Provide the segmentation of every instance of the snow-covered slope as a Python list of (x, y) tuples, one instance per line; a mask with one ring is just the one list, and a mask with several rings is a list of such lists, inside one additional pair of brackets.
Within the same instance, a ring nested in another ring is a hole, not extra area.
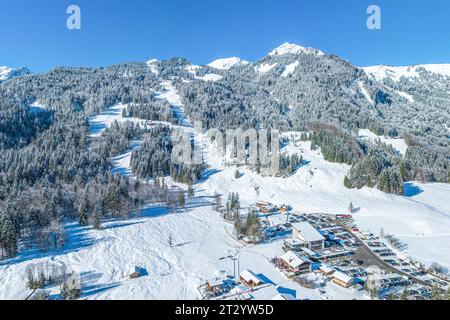
[(406, 153), (408, 147), (404, 139), (398, 138), (387, 138), (383, 136), (379, 136), (375, 134), (368, 129), (360, 129), (359, 132), (359, 137), (363, 139), (366, 139), (373, 142), (377, 140), (378, 140), (383, 143), (390, 145), (402, 155), (404, 156)]
[(258, 72), (260, 74), (264, 74), (268, 72), (273, 69), (273, 68), (277, 66), (277, 63), (270, 64), (266, 63), (260, 65), (256, 67), (255, 68), (256, 72)]
[(230, 58), (224, 58), (215, 60), (212, 62), (208, 64), (208, 66), (216, 69), (223, 70), (227, 70), (234, 66), (239, 65), (244, 65), (250, 63), (237, 57), (232, 57)]
[(369, 76), (379, 81), (383, 81), (384, 79), (389, 78), (395, 81), (395, 82), (399, 82), (402, 77), (409, 78), (420, 78), (420, 69), (424, 69), (426, 71), (446, 77), (450, 77), (450, 64), (424, 64), (426, 65), (406, 66), (397, 66), (397, 67), (381, 65), (377, 66), (366, 67), (362, 68), (367, 74)]
[(295, 70), (299, 65), (299, 61), (296, 61), (291, 64), (287, 65), (281, 76), (284, 77), (286, 77), (293, 73)]
[(207, 73), (201, 76), (197, 75), (197, 71), (198, 71), (204, 68), (202, 66), (194, 65), (189, 65), (184, 68), (193, 75), (195, 79), (199, 80), (208, 81), (218, 81), (222, 79), (223, 78), (222, 75), (217, 74), (213, 73)]
[(91, 131), (91, 137), (97, 137), (99, 136), (116, 121), (119, 123), (127, 122), (129, 121), (139, 125), (144, 126), (147, 121), (137, 118), (129, 117), (123, 118), (122, 114), (123, 111), (128, 105), (120, 104), (111, 107), (97, 115), (89, 119), (89, 123)]

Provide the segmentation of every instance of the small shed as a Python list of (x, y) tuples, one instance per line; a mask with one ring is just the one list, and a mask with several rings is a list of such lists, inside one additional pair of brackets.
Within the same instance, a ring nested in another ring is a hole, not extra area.
[(140, 266), (135, 266), (134, 268), (134, 272), (130, 274), (130, 279), (136, 279), (147, 275), (147, 273), (146, 269)]

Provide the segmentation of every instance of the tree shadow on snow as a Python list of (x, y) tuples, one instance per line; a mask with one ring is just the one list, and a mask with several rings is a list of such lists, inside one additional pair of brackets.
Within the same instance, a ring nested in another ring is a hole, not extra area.
[(204, 182), (212, 176), (222, 171), (223, 170), (213, 169), (209, 169), (202, 173), (201, 177), (200, 178), (197, 182), (198, 183)]
[(95, 239), (89, 235), (90, 227), (83, 227), (75, 223), (66, 225), (65, 229), (66, 233), (67, 241), (65, 245), (62, 249), (54, 249), (47, 251), (43, 251), (38, 248), (34, 246), (30, 248), (26, 248), (18, 252), (17, 256), (13, 258), (0, 261), (0, 266), (5, 265), (11, 265), (34, 259), (58, 256), (76, 252), (91, 246), (95, 243)]
[(101, 122), (91, 121), (89, 122), (90, 130), (91, 134), (97, 134), (101, 132), (107, 128), (106, 124)]
[(144, 222), (117, 222), (109, 224), (101, 229), (105, 230), (109, 230), (121, 228), (134, 225), (142, 224)]
[(119, 286), (119, 283), (112, 283), (110, 284), (98, 284), (84, 287), (83, 289), (82, 287), (82, 294), (81, 299), (84, 298), (86, 298), (93, 295), (98, 294), (111, 289), (115, 288)]
[(404, 196), (408, 197), (412, 197), (420, 194), (424, 191), (421, 188), (415, 185), (411, 182), (408, 182), (404, 184)]

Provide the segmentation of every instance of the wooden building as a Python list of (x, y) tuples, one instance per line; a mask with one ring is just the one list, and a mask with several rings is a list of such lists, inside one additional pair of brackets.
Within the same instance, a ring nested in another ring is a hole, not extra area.
[(262, 280), (257, 277), (252, 271), (248, 270), (245, 270), (241, 272), (239, 276), (239, 279), (247, 288), (252, 289), (255, 287), (259, 286), (263, 283)]

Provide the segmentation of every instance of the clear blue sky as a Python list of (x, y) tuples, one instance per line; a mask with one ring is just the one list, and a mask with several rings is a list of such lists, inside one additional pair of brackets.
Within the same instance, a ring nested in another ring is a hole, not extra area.
[[(149, 58), (165, 59), (175, 56), (185, 57), (197, 64), (205, 64), (218, 57), (237, 56), (247, 60), (256, 60), (274, 48), (286, 41), (319, 48), (326, 52), (336, 54), (360, 66), (380, 64), (403, 65), (425, 63), (450, 63), (450, 1), (445, 0), (233, 0), (40, 0), (0, 0), (0, 64), (15, 67), (26, 65), (34, 72), (44, 71), (56, 66), (105, 66), (115, 63), (131, 61), (143, 61)], [(378, 4), (382, 10), (382, 31), (371, 31), (366, 28), (366, 10), (369, 4)], [(72, 32), (66, 28), (66, 7), (71, 4), (79, 5), (82, 12), (82, 30)]]

